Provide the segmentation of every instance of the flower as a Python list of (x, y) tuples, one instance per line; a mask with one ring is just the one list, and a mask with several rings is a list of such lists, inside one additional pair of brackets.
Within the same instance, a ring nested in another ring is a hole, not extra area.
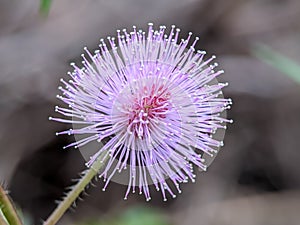
[(176, 198), (174, 189), (181, 193), (179, 184), (190, 180), (195, 181), (194, 166), (206, 171), (207, 166), (204, 159), (206, 155), (214, 156), (223, 142), (213, 136), (218, 129), (226, 128), (225, 123), (232, 120), (225, 119), (222, 113), (231, 106), (231, 100), (223, 98), (221, 89), (228, 84), (216, 82), (216, 77), (224, 72), (214, 70), (218, 63), (211, 64), (215, 56), (204, 61), (205, 51), (196, 51), (195, 46), (199, 38), (191, 42), (191, 32), (186, 39), (179, 40), (180, 29), (173, 26), (167, 35), (165, 26), (160, 26), (159, 30), (155, 30), (150, 22), (147, 34), (133, 26), (133, 31), (129, 33), (124, 28), (123, 33), (117, 30), (117, 40), (113, 37), (108, 37), (109, 47), (102, 38), (98, 49), (93, 56), (85, 47), (85, 51), (89, 58), (82, 54), (84, 67), (80, 68), (73, 63), (74, 71), (68, 73), (71, 79), (67, 81), (61, 80), (65, 87), (59, 87), (63, 95), (57, 97), (69, 106), (65, 108), (56, 106), (56, 111), (68, 118), (49, 118), (55, 121), (80, 125), (82, 127), (56, 133), (63, 134), (88, 135), (65, 147), (73, 147), (78, 148), (92, 141), (102, 142), (103, 146), (92, 156), (87, 164), (90, 168), (101, 154), (105, 154), (108, 158), (104, 169), (99, 176), (104, 178), (104, 191), (116, 172), (128, 171), (128, 186), (125, 196), (125, 200), (130, 191), (135, 192), (137, 188), (140, 193), (145, 195), (146, 200), (151, 200), (149, 185), (154, 184), (155, 188), (162, 193), (163, 199), (167, 200), (167, 193)]

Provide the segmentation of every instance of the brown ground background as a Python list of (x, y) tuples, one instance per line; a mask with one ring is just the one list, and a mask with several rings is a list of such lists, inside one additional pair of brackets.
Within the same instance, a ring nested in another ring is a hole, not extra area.
[(72, 140), (65, 137), (56, 137), (54, 132), (68, 127), (61, 124), (49, 122), (48, 117), (58, 103), (55, 97), (59, 80), (70, 69), (69, 62), (73, 61), (80, 62), (80, 55), (84, 46), (94, 49), (97, 47), (99, 38), (114, 35), (117, 28), (129, 27), (134, 24), (144, 29), (151, 20), (156, 26), (176, 24), (186, 34), (189, 30), (201, 37), (197, 47), (217, 56), (220, 67), (226, 71), (221, 80), (230, 82), (230, 86), (224, 90), (224, 96), (233, 98), (234, 104), (228, 116), (236, 121), (227, 130), (224, 147), (208, 171), (198, 175), (197, 183), (184, 185), (182, 194), (176, 199), (163, 203), (158, 193), (153, 193), (153, 200), (146, 204), (141, 196), (132, 195), (126, 203), (123, 199), (125, 186), (113, 183), (105, 193), (101, 192), (102, 183), (88, 191), (91, 196), (80, 202), (75, 213), (67, 213), (60, 224), (70, 224), (87, 218), (109, 216), (138, 203), (149, 207), (158, 208), (173, 225), (296, 225), (300, 224), (300, 148), (300, 86), (289, 78), (252, 56), (250, 51), (256, 43), (262, 43), (300, 63), (300, 0), (294, 0), (111, 0), (67, 0), (53, 1), (48, 18), (39, 15), (39, 1), (33, 0), (0, 0), (0, 166), (0, 179), (8, 184), (12, 197), (21, 208), (39, 225), (41, 218), (45, 219), (54, 207), (54, 200), (58, 198), (64, 190), (84, 167), (84, 162), (79, 152), (70, 150), (64, 152), (61, 147)]

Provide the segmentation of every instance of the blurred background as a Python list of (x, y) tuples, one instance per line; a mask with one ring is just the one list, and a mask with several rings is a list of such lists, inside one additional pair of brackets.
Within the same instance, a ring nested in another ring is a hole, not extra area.
[(115, 34), (115, 30), (134, 25), (144, 29), (151, 20), (157, 26), (174, 24), (181, 28), (183, 37), (190, 31), (200, 37), (197, 48), (216, 55), (220, 66), (226, 72), (220, 79), (230, 84), (224, 91), (224, 95), (233, 99), (234, 103), (233, 107), (228, 113), (228, 117), (234, 119), (234, 123), (228, 126), (224, 146), (206, 173), (199, 173), (195, 184), (182, 185), (183, 193), (174, 200), (163, 202), (160, 193), (153, 192), (151, 203), (145, 203), (143, 196), (133, 195), (125, 202), (123, 198), (126, 187), (113, 182), (105, 193), (101, 191), (103, 185), (101, 181), (95, 182), (96, 186), (89, 188), (83, 202), (79, 201), (76, 208), (65, 215), (59, 224), (178, 225), (296, 225), (300, 224), (300, 82), (300, 0), (294, 0), (109, 0), (65, 0), (44, 2), (35, 0), (0, 0), (0, 181), (7, 183), (11, 196), (31, 224), (41, 224), (55, 207), (54, 201), (60, 198), (66, 187), (75, 183), (70, 179), (78, 177), (78, 173), (84, 169), (84, 161), (79, 151), (73, 150), (62, 150), (62, 146), (72, 141), (72, 137), (55, 137), (55, 131), (69, 129), (66, 125), (48, 121), (48, 117), (54, 114), (54, 106), (60, 103), (55, 98), (60, 77), (65, 77), (72, 61), (79, 62), (84, 45), (96, 50), (100, 38)]

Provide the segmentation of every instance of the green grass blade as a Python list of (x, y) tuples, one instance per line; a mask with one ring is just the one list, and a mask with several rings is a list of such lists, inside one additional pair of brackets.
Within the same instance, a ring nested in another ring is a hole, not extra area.
[(51, 7), (52, 0), (40, 0), (40, 14), (46, 16), (48, 15)]
[(15, 208), (10, 199), (7, 195), (4, 189), (0, 185), (0, 207), (2, 215), (4, 216), (9, 225), (22, 225), (22, 223), (17, 213)]
[(265, 45), (261, 44), (257, 44), (252, 50), (252, 54), (258, 58), (259, 59), (275, 68), (295, 81), (299, 83), (300, 83), (300, 65), (296, 63), (296, 62), (281, 54), (273, 50), (269, 47)]

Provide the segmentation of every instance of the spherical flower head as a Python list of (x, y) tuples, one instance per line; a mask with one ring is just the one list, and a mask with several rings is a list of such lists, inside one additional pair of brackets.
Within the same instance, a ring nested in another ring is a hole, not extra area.
[(83, 54), (83, 65), (81, 69), (73, 63), (74, 71), (68, 74), (71, 78), (68, 82), (61, 80), (65, 87), (58, 88), (62, 91), (62, 96), (58, 96), (68, 107), (56, 107), (56, 111), (68, 118), (50, 118), (55, 121), (77, 125), (69, 130), (60, 132), (56, 134), (74, 134), (78, 137), (77, 141), (65, 147), (73, 147), (78, 148), (94, 141), (100, 142), (96, 153), (92, 155), (87, 163), (89, 167), (100, 157), (107, 158), (103, 171), (99, 171), (100, 177), (104, 178), (104, 190), (117, 173), (125, 173), (128, 187), (125, 196), (125, 200), (131, 190), (145, 195), (146, 200), (150, 200), (150, 192), (149, 185), (153, 184), (156, 189), (161, 192), (164, 200), (169, 196), (176, 197), (175, 190), (180, 193), (180, 184), (196, 178), (193, 169), (197, 167), (204, 171), (208, 165), (205, 161), (205, 156), (215, 156), (223, 141), (214, 137), (217, 130), (226, 128), (225, 123), (231, 121), (225, 118), (225, 110), (231, 106), (231, 99), (224, 99), (221, 89), (228, 84), (218, 83), (215, 78), (224, 72), (214, 70), (218, 63), (211, 64), (215, 57), (204, 60), (205, 52), (194, 50), (198, 37), (191, 41), (191, 33), (184, 39), (179, 40), (179, 29), (172, 26), (168, 34), (165, 33), (166, 27), (162, 26), (157, 30), (153, 29), (153, 24), (149, 24), (148, 32), (137, 30), (135, 25), (130, 33), (125, 30), (117, 32), (117, 40), (113, 37), (107, 37), (108, 46), (102, 38), (99, 48), (93, 55), (85, 48), (87, 57)]

